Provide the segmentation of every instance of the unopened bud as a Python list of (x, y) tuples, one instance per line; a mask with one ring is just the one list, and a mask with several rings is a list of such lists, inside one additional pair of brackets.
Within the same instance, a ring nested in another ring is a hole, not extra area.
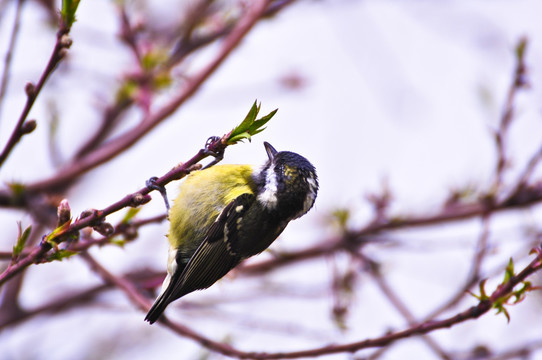
[(188, 174), (194, 171), (200, 170), (202, 168), (202, 164), (198, 163), (195, 164), (190, 166), (187, 170), (187, 174)]
[(114, 232), (114, 228), (111, 224), (107, 222), (104, 222), (92, 228), (103, 236), (108, 236), (113, 234)]
[(60, 203), (57, 209), (58, 222), (58, 226), (60, 226), (64, 224), (70, 220), (71, 216), (71, 209), (67, 199), (63, 199)]
[(130, 205), (131, 207), (135, 207), (148, 203), (152, 199), (150, 195), (143, 195), (139, 193), (137, 193), (132, 196)]
[(65, 57), (66, 56), (68, 52), (67, 48), (61, 48), (58, 53), (58, 57), (61, 59)]
[(117, 231), (121, 232), (124, 236), (125, 241), (126, 240), (132, 240), (138, 237), (138, 232), (137, 227), (130, 223), (124, 223), (126, 224), (121, 224), (117, 227)]
[(98, 211), (95, 209), (86, 209), (88, 210), (84, 210), (80, 215), (79, 218), (82, 219), (86, 218), (95, 214)]
[(60, 41), (60, 45), (64, 48), (68, 48), (72, 45), (73, 41), (72, 40), (69, 36), (70, 35), (65, 34), (61, 37)]
[(35, 85), (31, 82), (27, 82), (25, 85), (24, 89), (27, 96), (30, 97), (34, 97), (36, 94), (36, 90)]
[(36, 129), (37, 125), (37, 124), (36, 120), (32, 119), (30, 120), (25, 121), (21, 129), (21, 132), (24, 134), (28, 134), (32, 132)]

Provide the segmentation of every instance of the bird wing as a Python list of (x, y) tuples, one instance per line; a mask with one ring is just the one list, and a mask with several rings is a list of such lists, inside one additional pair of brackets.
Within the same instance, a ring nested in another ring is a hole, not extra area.
[(218, 216), (216, 221), (209, 228), (205, 238), (180, 273), (173, 274), (167, 288), (155, 302), (146, 317), (151, 324), (158, 319), (169, 303), (191, 292), (209, 287), (225, 275), (243, 259), (237, 252), (238, 236), (238, 225), (243, 216), (255, 200), (255, 195), (248, 193), (241, 195), (228, 204)]
[(175, 283), (172, 293), (172, 301), (193, 291), (208, 288), (225, 275), (243, 259), (237, 252), (238, 232), (238, 225), (244, 215), (255, 199), (253, 194), (246, 193), (241, 195), (227, 205), (219, 215), (216, 220), (210, 227), (206, 236), (185, 267), (180, 276)]

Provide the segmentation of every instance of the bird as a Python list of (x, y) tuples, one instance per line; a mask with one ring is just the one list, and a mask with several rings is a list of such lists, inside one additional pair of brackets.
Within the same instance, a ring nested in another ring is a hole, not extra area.
[(306, 214), (313, 206), (317, 196), (319, 185), (315, 167), (304, 157), (296, 153), (288, 151), (278, 151), (267, 142), (263, 143), (269, 159), (261, 166), (227, 164), (214, 166), (193, 172), (180, 185), (178, 195), (169, 213), (170, 227), (167, 237), (170, 245), (168, 254), (167, 275), (162, 285), (162, 289), (146, 316), (145, 320), (152, 324), (158, 320), (170, 303), (194, 291), (208, 288), (224, 276), (242, 261), (267, 249), (283, 231), (289, 222)]

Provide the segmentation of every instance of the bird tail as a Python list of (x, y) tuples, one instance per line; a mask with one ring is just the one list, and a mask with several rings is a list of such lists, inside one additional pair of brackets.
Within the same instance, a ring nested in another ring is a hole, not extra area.
[(155, 301), (147, 314), (144, 321), (148, 321), (151, 325), (152, 324), (157, 321), (165, 310), (166, 306), (170, 303), (167, 301), (167, 290), (166, 292), (162, 292), (162, 293)]
[(175, 299), (171, 296), (175, 286), (174, 285), (178, 275), (171, 276), (168, 273), (163, 283), (161, 292), (146, 315), (145, 320), (152, 324), (158, 320), (162, 314), (169, 303)]

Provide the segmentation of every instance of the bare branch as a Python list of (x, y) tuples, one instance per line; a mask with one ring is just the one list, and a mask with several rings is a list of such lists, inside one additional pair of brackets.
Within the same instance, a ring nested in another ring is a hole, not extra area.
[(156, 112), (142, 119), (140, 124), (117, 138), (72, 163), (68, 164), (52, 177), (27, 186), (28, 190), (32, 192), (41, 191), (47, 191), (64, 187), (82, 174), (111, 159), (129, 148), (160, 123), (171, 115), (189, 98), (200, 88), (203, 83), (223, 62), (227, 57), (237, 46), (253, 26), (258, 22), (270, 1), (261, 0), (250, 3), (245, 12), (234, 28), (223, 41), (222, 45), (215, 57), (200, 71), (187, 80), (185, 85), (181, 92), (175, 96), (164, 106)]
[[(184, 326), (175, 323), (164, 316), (158, 322), (185, 337), (192, 339), (210, 350), (229, 356), (245, 359), (256, 359), (260, 360), (271, 359), (288, 359), (320, 356), (346, 352), (350, 353), (369, 348), (386, 346), (396, 341), (414, 336), (420, 336), (438, 329), (449, 328), (469, 320), (476, 319), (491, 310), (497, 302), (510, 295), (515, 287), (534, 273), (542, 269), (542, 249), (538, 249), (535, 258), (518, 274), (510, 277), (508, 281), (498, 286), (496, 290), (486, 299), (482, 300), (476, 305), (451, 317), (440, 320), (433, 320), (412, 326), (406, 330), (390, 333), (378, 338), (370, 339), (339, 345), (330, 345), (313, 349), (290, 352), (277, 352), (273, 353), (255, 352), (247, 352), (236, 349), (229, 345), (216, 342), (203, 336)], [(124, 292), (136, 306), (146, 312), (151, 305), (149, 300), (141, 296), (135, 287), (127, 280), (116, 277), (110, 273), (85, 252), (83, 257), (89, 264), (106, 282), (114, 284)]]
[(1, 167), (15, 146), (23, 136), (32, 131), (36, 126), (35, 122), (32, 124), (26, 120), (30, 111), (33, 107), (34, 103), (46, 82), (49, 77), (59, 64), (65, 57), (67, 51), (71, 45), (71, 40), (68, 36), (70, 29), (62, 20), (56, 36), (56, 42), (54, 48), (47, 64), (37, 83), (36, 84), (28, 83), (25, 88), (27, 100), (15, 127), (8, 141), (0, 155), (0, 167)]
[(8, 46), (8, 49), (5, 56), (4, 65), (4, 69), (0, 83), (0, 110), (3, 106), (3, 101), (5, 97), (5, 93), (8, 85), (10, 75), (12, 58), (15, 51), (15, 49), (19, 32), (20, 22), (22, 11), (22, 7), (25, 1), (26, 0), (18, 0), (14, 22)]
[(527, 37), (522, 37), (516, 47), (516, 64), (512, 81), (509, 87), (504, 110), (500, 120), (499, 126), (494, 135), (498, 158), (494, 176), (495, 180), (493, 187), (496, 191), (502, 185), (504, 173), (508, 165), (508, 161), (506, 153), (506, 139), (508, 134), (508, 130), (514, 118), (514, 107), (515, 101), (518, 91), (527, 87), (528, 85), (528, 81), (526, 77), (527, 67), (525, 63), (525, 54), (528, 41)]

